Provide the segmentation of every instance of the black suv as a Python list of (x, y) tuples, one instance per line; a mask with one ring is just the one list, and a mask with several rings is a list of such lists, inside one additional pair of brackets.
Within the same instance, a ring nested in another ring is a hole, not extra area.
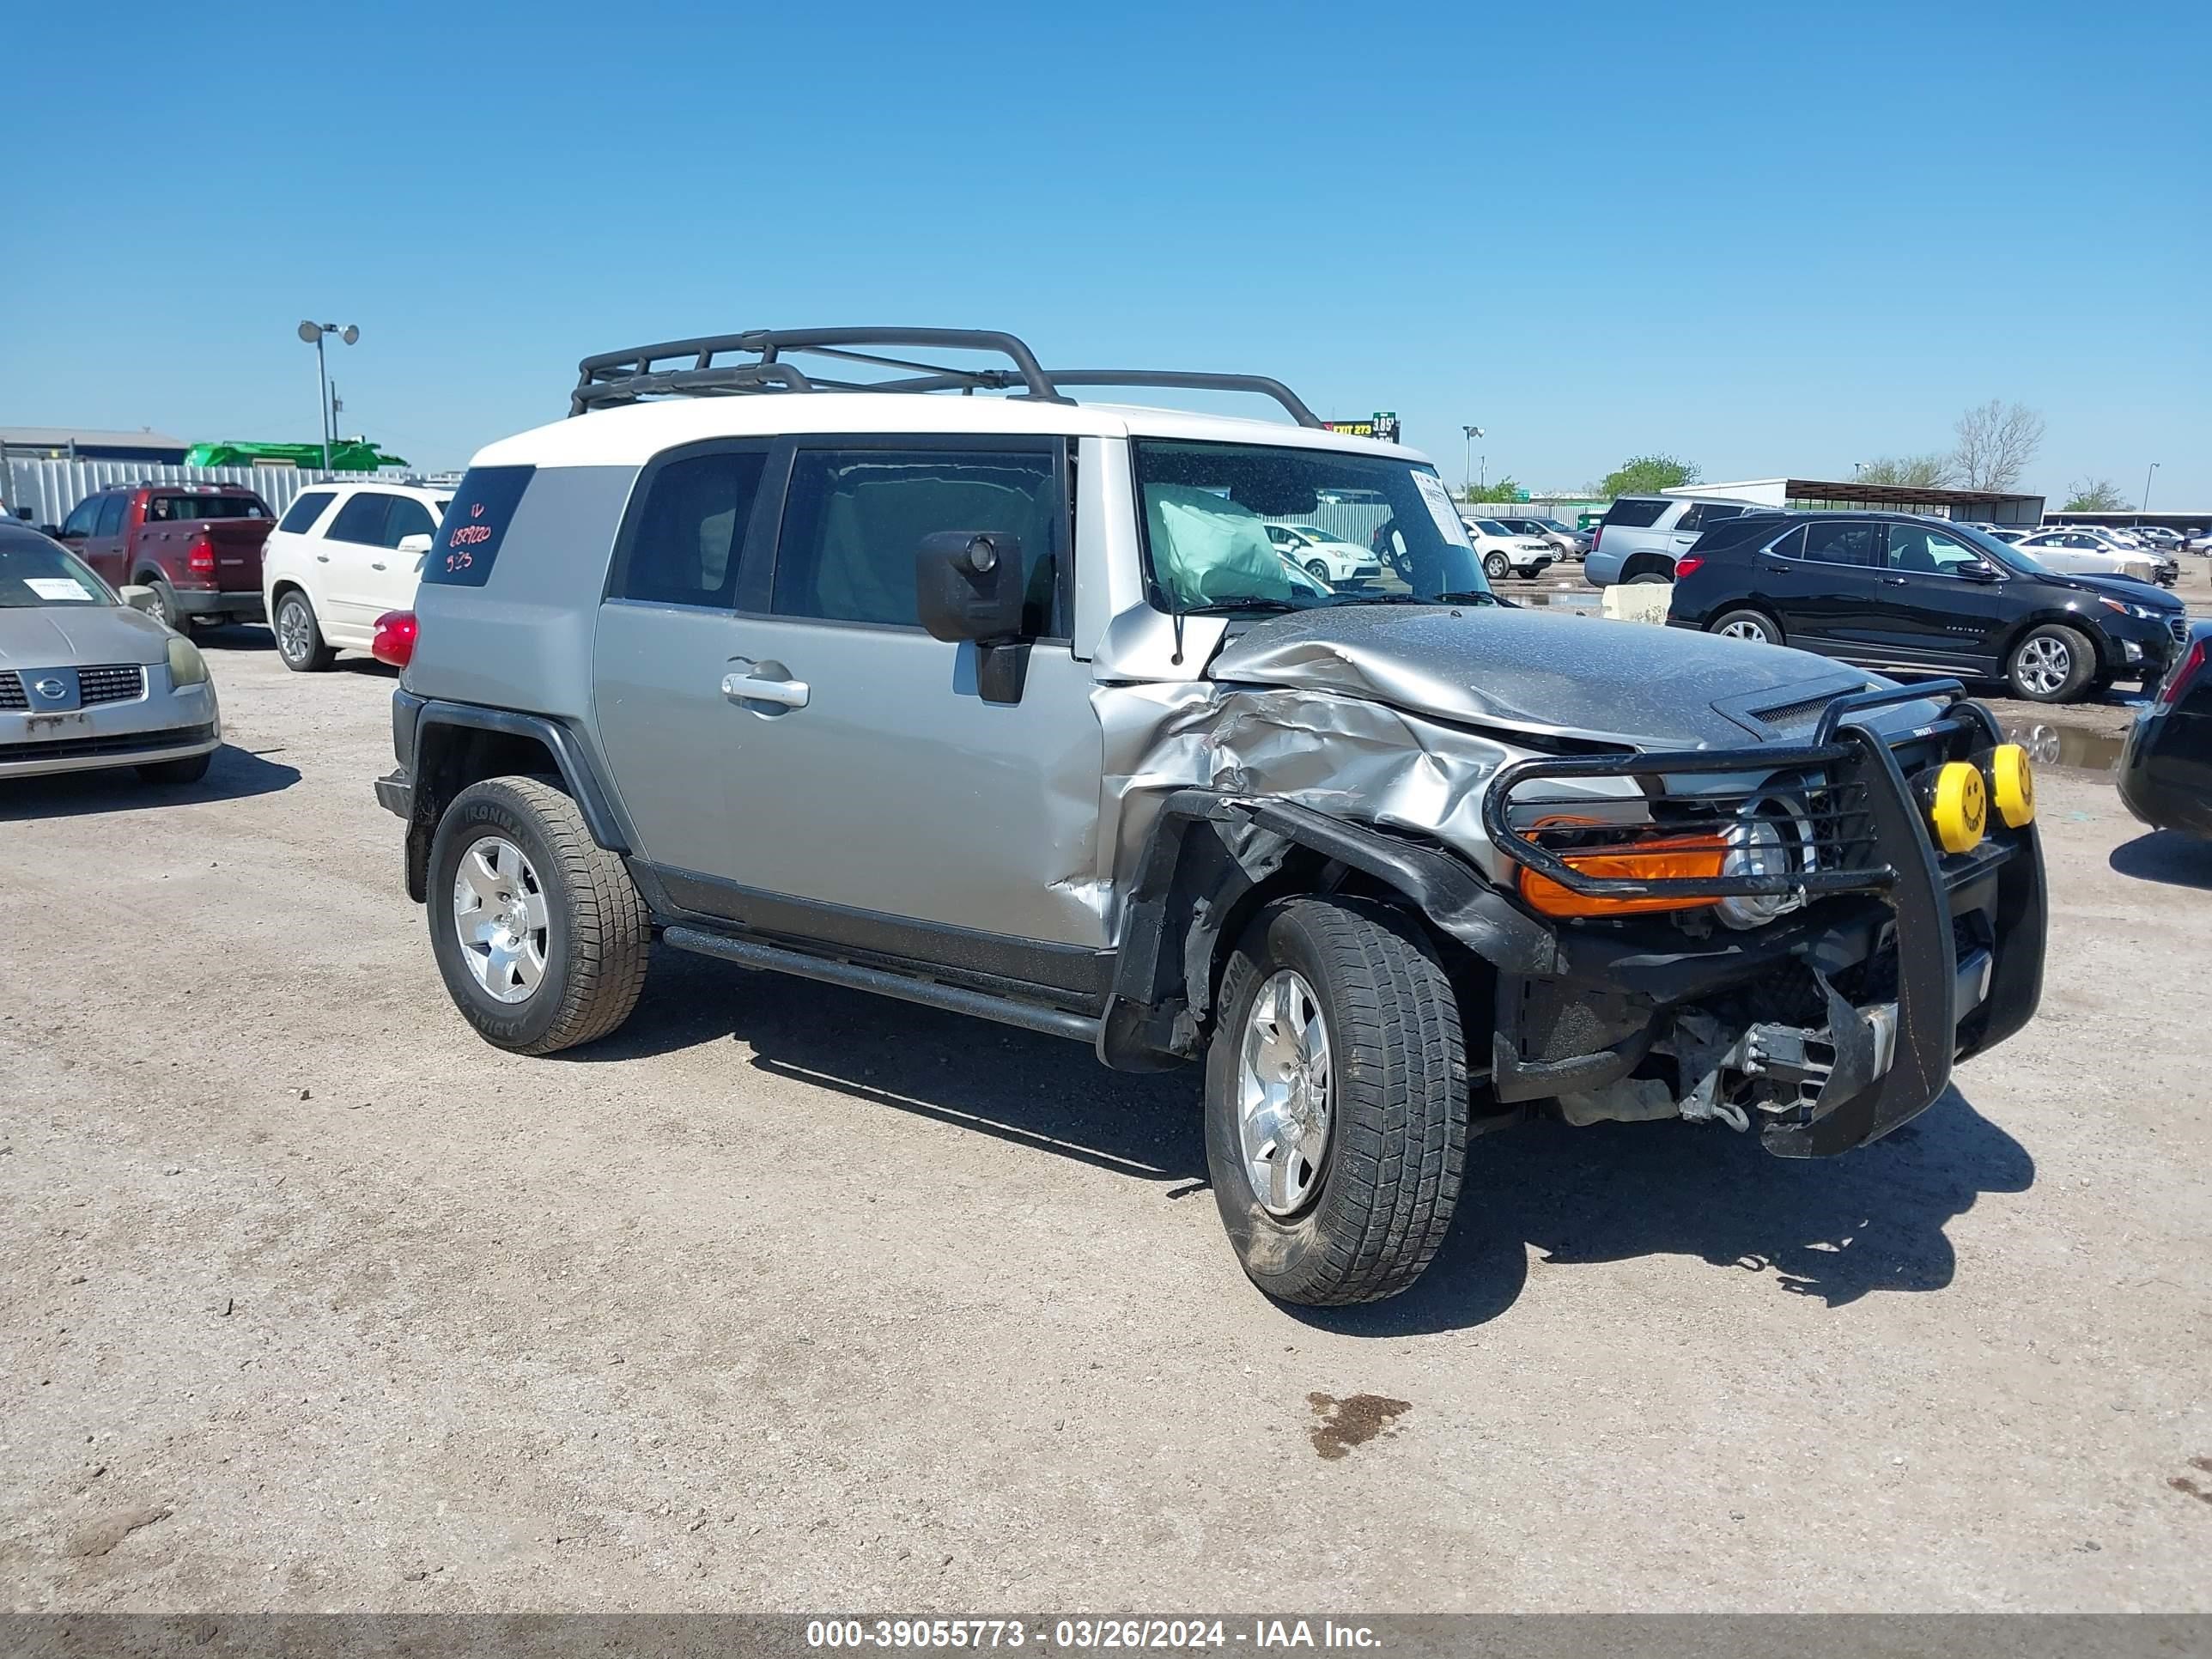
[(2155, 686), (2187, 633), (2185, 605), (2177, 597), (2130, 578), (2059, 574), (2043, 567), (2027, 552), (1964, 525), (1901, 513), (1754, 512), (1714, 525), (1678, 560), (1669, 624), (1802, 648), (1883, 671), (1936, 672), (2008, 681), (2016, 696), (2045, 703), (2073, 701), (2126, 678)]

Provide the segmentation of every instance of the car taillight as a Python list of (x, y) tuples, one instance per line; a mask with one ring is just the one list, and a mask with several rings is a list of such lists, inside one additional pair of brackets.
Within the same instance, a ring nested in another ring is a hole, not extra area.
[(194, 574), (213, 574), (216, 568), (216, 554), (212, 543), (204, 538), (193, 544), (188, 553), (187, 568)]
[(1701, 556), (1686, 556), (1677, 561), (1675, 569), (1675, 579), (1679, 580), (1694, 574), (1705, 562)]
[(2169, 676), (2157, 695), (2158, 703), (2170, 706), (2179, 702), (2203, 665), (2206, 659), (2206, 641), (2202, 636), (2192, 641), (2187, 653), (2180, 664)]
[(376, 618), (370, 651), (375, 659), (402, 669), (408, 665), (418, 636), (417, 617), (410, 610), (386, 612)]
[(1589, 551), (1594, 552), (1597, 550), (1601, 538), (1603, 526), (1601, 524), (1592, 530)]

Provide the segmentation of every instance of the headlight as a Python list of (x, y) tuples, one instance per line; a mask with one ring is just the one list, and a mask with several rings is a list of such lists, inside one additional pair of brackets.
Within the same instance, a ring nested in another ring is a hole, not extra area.
[(204, 657), (191, 641), (181, 636), (172, 636), (167, 643), (167, 659), (173, 686), (179, 689), (207, 683), (209, 675)]

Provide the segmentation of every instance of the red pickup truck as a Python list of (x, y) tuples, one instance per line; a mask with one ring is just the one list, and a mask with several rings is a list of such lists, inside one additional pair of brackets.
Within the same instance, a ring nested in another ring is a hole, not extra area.
[(86, 497), (67, 517), (59, 538), (112, 586), (142, 585), (154, 589), (161, 619), (180, 630), (188, 622), (261, 621), (265, 616), (262, 585), (263, 545), (275, 519), (263, 498), (240, 485), (144, 484), (112, 487)]

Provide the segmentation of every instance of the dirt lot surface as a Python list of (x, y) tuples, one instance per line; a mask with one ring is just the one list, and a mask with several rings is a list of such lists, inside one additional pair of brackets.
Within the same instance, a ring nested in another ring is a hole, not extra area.
[[(1237, 1272), (1204, 1187), (1194, 1074), (1124, 1079), (1071, 1044), (664, 953), (626, 1030), (582, 1054), (517, 1061), (479, 1042), (449, 1006), (398, 873), (398, 827), (368, 792), (390, 758), (381, 670), (288, 676), (258, 630), (235, 630), (211, 651), (233, 741), (203, 787), (156, 794), (123, 777), (0, 786), (9, 852), (0, 874), (0, 1581), (11, 1607), (1041, 1609), (2212, 1608), (2212, 1101), (2203, 1035), (2212, 963), (2212, 850), (2141, 831), (2095, 772), (2045, 770), (2041, 790), (2055, 913), (2043, 1014), (1911, 1127), (1842, 1161), (1787, 1165), (1719, 1127), (1536, 1127), (1476, 1143), (1456, 1231), (1424, 1284), (1399, 1302), (1325, 1316), (1272, 1306)], [(2027, 722), (2075, 729), (2121, 717), (2027, 714)]]

